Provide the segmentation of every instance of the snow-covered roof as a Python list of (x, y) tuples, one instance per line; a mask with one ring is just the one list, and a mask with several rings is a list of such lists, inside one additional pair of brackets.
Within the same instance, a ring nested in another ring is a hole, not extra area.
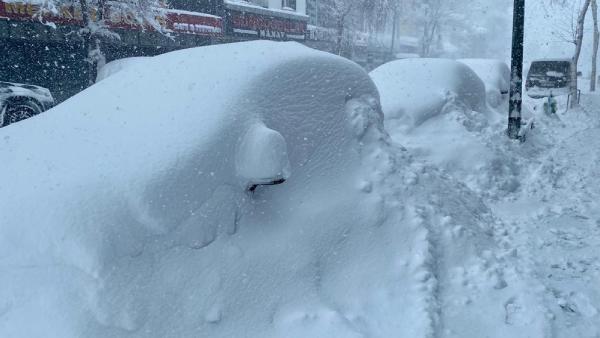
[(269, 15), (294, 19), (299, 20), (307, 21), (309, 17), (306, 15), (295, 11), (290, 9), (285, 9), (267, 8), (250, 3), (245, 1), (241, 1), (225, 0), (224, 3), (229, 8), (252, 13), (264, 15)]
[(221, 19), (221, 17), (219, 16), (204, 13), (198, 12), (189, 11), (169, 8), (165, 10), (169, 13), (177, 14), (181, 14), (195, 16), (200, 16), (204, 17), (217, 19)]
[[(373, 85), (367, 80), (366, 84), (353, 82), (352, 75), (344, 76), (339, 70), (347, 68), (354, 75), (360, 68), (352, 62), (293, 43), (273, 43), (258, 41), (242, 44), (231, 44), (189, 49), (145, 59), (126, 68), (65, 102), (45, 116), (14, 128), (25, 128), (47, 135), (46, 145), (61, 149), (65, 139), (58, 125), (66, 123), (77, 128), (69, 137), (79, 145), (69, 152), (36, 157), (41, 161), (52, 161), (68, 172), (78, 172), (73, 179), (94, 167), (99, 170), (114, 174), (113, 178), (135, 175), (137, 181), (148, 175), (155, 176), (154, 168), (177, 166), (181, 157), (191, 152), (202, 158), (209, 156), (218, 156), (211, 162), (217, 165), (210, 171), (219, 172), (230, 181), (236, 176), (232, 168), (219, 167), (216, 163), (222, 163), (228, 156), (219, 155), (211, 143), (213, 139), (226, 143), (233, 136), (236, 140), (241, 126), (258, 118), (268, 120), (271, 125), (278, 126), (285, 121), (277, 119), (277, 114), (290, 114), (268, 104), (277, 98), (284, 101), (289, 97), (299, 100), (306, 91), (313, 93), (314, 89), (297, 86), (303, 81), (308, 84), (309, 74), (333, 70), (348, 82), (343, 91), (334, 87), (328, 90), (331, 95), (343, 98), (353, 91), (363, 91)], [(136, 161), (142, 148), (151, 150), (157, 155), (144, 157), (144, 170)], [(37, 153), (40, 149), (23, 140), (22, 148)], [(112, 165), (115, 156), (129, 158), (117, 168)], [(214, 177), (201, 175), (195, 179), (210, 185)], [(154, 198), (152, 204), (171, 203), (168, 199)], [(124, 138), (128, 138), (129, 147), (123, 148), (121, 144)], [(14, 138), (18, 139), (19, 131), (13, 129)], [(141, 133), (149, 137), (130, 138)], [(110, 149), (120, 148), (119, 153), (113, 153)], [(311, 117), (303, 112), (302, 119)], [(292, 151), (292, 161), (297, 154)], [(305, 147), (313, 147), (310, 141)], [(312, 101), (309, 96), (302, 99)], [(271, 109), (265, 111), (264, 104)]]

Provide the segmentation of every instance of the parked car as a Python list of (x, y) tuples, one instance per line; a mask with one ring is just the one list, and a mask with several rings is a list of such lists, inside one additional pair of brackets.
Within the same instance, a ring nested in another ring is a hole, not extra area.
[[(43, 335), (43, 331), (59, 337), (105, 337), (125, 328), (147, 327), (152, 336), (170, 336), (176, 326), (184, 329), (176, 336), (227, 336), (232, 328), (245, 326), (248, 320), (262, 324), (248, 336), (272, 336), (267, 318), (252, 307), (258, 294), (265, 309), (278, 305), (284, 292), (272, 293), (279, 286), (297, 282), (298, 274), (288, 268), (304, 270), (315, 266), (314, 257), (327, 256), (330, 248), (339, 252), (355, 252), (354, 241), (340, 240), (339, 227), (356, 224), (351, 233), (358, 242), (376, 227), (377, 217), (370, 217), (372, 196), (354, 187), (361, 172), (370, 172), (362, 166), (358, 136), (382, 128), (377, 90), (361, 67), (342, 58), (295, 44), (259, 41), (194, 48), (157, 56), (113, 74), (53, 109), (53, 118), (23, 121), (24, 128), (6, 128), (0, 139), (0, 176), (5, 178), (0, 185), (0, 297), (11, 297), (16, 305), (5, 311), (1, 304), (0, 337)], [(165, 316), (161, 295), (173, 292), (197, 313), (204, 313), (212, 307), (211, 297), (189, 295), (213, 288), (214, 276), (226, 282), (222, 290), (224, 308), (237, 308), (233, 320), (217, 330), (201, 317)], [(49, 274), (24, 276), (19, 270), (45, 259), (50, 265)], [(144, 284), (157, 291), (149, 291), (135, 282), (122, 284), (126, 293), (114, 287), (132, 276), (145, 276), (145, 271), (154, 271)], [(313, 237), (323, 243), (319, 252), (297, 250), (296, 244)], [(70, 272), (86, 277), (96, 274), (101, 283), (75, 286), (60, 280), (80, 280)], [(39, 314), (51, 307), (72, 315), (48, 322)], [(63, 295), (73, 289), (95, 295), (91, 302)], [(164, 240), (174, 249), (158, 253), (151, 246)], [(122, 265), (124, 257), (138, 257), (135, 271)], [(238, 259), (225, 253), (234, 246), (246, 250)], [(179, 248), (186, 252), (177, 263), (170, 260)], [(243, 266), (248, 266), (248, 280), (237, 279)], [(41, 319), (33, 324), (26, 323), (22, 314)], [(128, 304), (142, 304), (122, 312), (122, 299)], [(307, 236), (297, 240), (288, 237), (299, 230)], [(39, 205), (27, 214), (21, 208), (25, 205)], [(97, 320), (106, 311), (119, 314)], [(29, 290), (24, 298), (16, 287)], [(173, 268), (179, 271), (173, 280)]]
[(497, 108), (503, 103), (508, 103), (508, 97), (510, 85), (510, 70), (507, 64), (501, 60), (491, 59), (460, 59), (458, 61), (466, 65), (474, 71), (478, 75), (485, 85), (486, 89), (486, 96), (488, 104), (492, 107)]
[(452, 108), (461, 107), (482, 113), (487, 112), (485, 85), (475, 72), (466, 65), (455, 60), (420, 58), (398, 60), (387, 63), (373, 70), (370, 74), (380, 93), (382, 109), (384, 113), (386, 121), (398, 123), (404, 131), (409, 131)]
[(16, 122), (29, 118), (49, 109), (54, 105), (54, 100), (49, 90), (42, 87), (28, 84), (24, 84), (5, 82), (0, 82), (0, 128)]
[(569, 94), (572, 86), (571, 73), (571, 66), (572, 64), (570, 59), (546, 59), (544, 60), (536, 60), (531, 63), (526, 80), (526, 91), (528, 95), (533, 98), (540, 98), (547, 97), (551, 95), (556, 96)]

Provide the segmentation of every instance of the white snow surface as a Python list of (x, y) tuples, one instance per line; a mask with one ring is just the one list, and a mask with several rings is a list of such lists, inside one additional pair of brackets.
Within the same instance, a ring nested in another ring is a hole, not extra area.
[(236, 9), (241, 10), (239, 9), (245, 10), (244, 9), (252, 11), (253, 10), (259, 13), (269, 13), (274, 16), (283, 16), (301, 19), (308, 19), (308, 15), (298, 12), (292, 8), (286, 7), (282, 8), (282, 9), (266, 7), (261, 6), (248, 1), (240, 0), (225, 0), (224, 3), (235, 8)]
[(114, 60), (105, 64), (101, 67), (99, 67), (96, 77), (96, 83), (123, 70), (124, 69), (133, 65), (143, 63), (149, 57), (130, 57)]
[(526, 100), (526, 109), (532, 111), (536, 118), (536, 129), (530, 131), (531, 144), (513, 155), (521, 170), (521, 189), (509, 198), (500, 199), (489, 204), (498, 215), (515, 226), (514, 243), (521, 255), (531, 278), (538, 281), (543, 287), (538, 291), (548, 312), (547, 318), (553, 337), (600, 337), (600, 218), (599, 209), (600, 192), (597, 179), (600, 162), (597, 149), (600, 145), (600, 121), (598, 114), (600, 107), (600, 96), (596, 93), (586, 93), (589, 83), (583, 81), (579, 84), (584, 90), (580, 107), (566, 111), (566, 97), (558, 97), (559, 113), (555, 116), (545, 116), (542, 108), (543, 100)]
[(445, 112), (458, 105), (474, 111), (486, 112), (485, 86), (481, 79), (465, 64), (450, 59), (434, 59), (421, 58), (397, 60), (387, 63), (370, 72), (371, 77), (377, 86), (381, 95), (381, 103), (386, 120), (395, 120), (408, 131)]
[[(150, 58), (114, 74), (50, 111), (0, 130), (0, 175), (6, 178), (0, 186), (0, 337), (352, 337), (511, 336), (538, 327), (537, 311), (529, 311), (528, 293), (517, 292), (522, 283), (510, 263), (513, 258), (503, 244), (504, 225), (494, 218), (479, 196), (444, 173), (413, 158), (407, 150), (391, 141), (384, 129), (377, 90), (365, 71), (350, 61), (295, 44), (260, 41), (189, 49)], [(245, 176), (280, 173), (289, 178), (283, 185), (259, 187), (254, 193), (246, 192)], [(510, 325), (503, 325), (507, 304), (525, 313)], [(275, 159), (262, 170), (251, 172), (253, 158)]]

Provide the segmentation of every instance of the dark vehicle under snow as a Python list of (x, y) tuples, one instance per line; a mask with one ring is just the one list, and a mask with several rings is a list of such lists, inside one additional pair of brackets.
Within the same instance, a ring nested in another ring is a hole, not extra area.
[(529, 97), (536, 98), (540, 98), (554, 96), (568, 95), (573, 85), (571, 77), (572, 64), (570, 59), (548, 59), (546, 60), (539, 60), (533, 61), (529, 70), (526, 81), (526, 90)]
[(54, 105), (54, 100), (49, 90), (45, 88), (33, 85), (4, 82), (0, 81), (0, 128), (8, 125), (28, 118), (36, 115), (50, 108)]

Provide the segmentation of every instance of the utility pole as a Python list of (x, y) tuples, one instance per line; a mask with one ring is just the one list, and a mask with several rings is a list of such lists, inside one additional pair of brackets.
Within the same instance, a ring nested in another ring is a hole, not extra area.
[(521, 124), (522, 96), (523, 70), (523, 56), (524, 32), (525, 10), (525, 0), (514, 0), (513, 25), (512, 45), (511, 68), (510, 99), (509, 110), (508, 127), (507, 133), (510, 139), (519, 139)]
[(315, 0), (315, 26), (319, 27), (319, 22), (318, 18), (319, 10), (319, 0)]
[(398, 8), (398, 4), (394, 4), (393, 16), (392, 33), (391, 42), (390, 55), (390, 59), (393, 60), (396, 58), (395, 55), (395, 46), (396, 34), (397, 26)]

